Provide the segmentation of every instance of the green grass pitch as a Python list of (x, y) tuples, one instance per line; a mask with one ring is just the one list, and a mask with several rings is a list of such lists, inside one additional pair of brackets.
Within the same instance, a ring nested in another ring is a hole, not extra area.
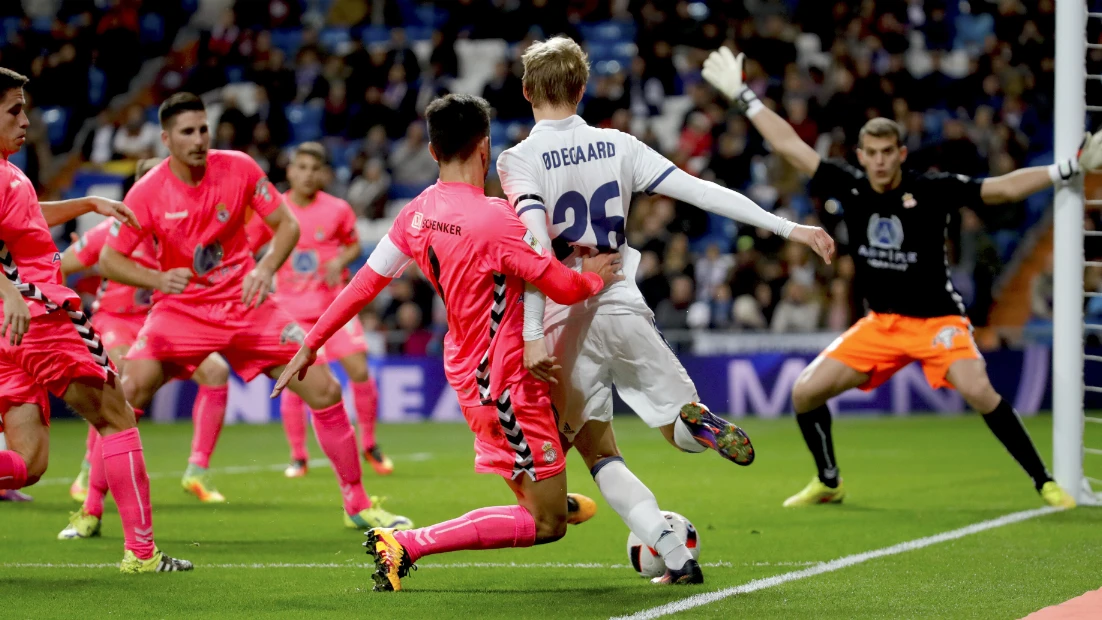
[[(570, 489), (598, 498), (599, 514), (557, 543), (528, 549), (461, 553), (425, 558), (400, 593), (373, 593), (360, 533), (342, 528), (338, 489), (329, 468), (315, 467), (305, 479), (285, 480), (278, 468), (288, 451), (279, 426), (227, 426), (212, 464), (228, 505), (200, 506), (178, 486), (190, 443), (190, 425), (144, 425), (143, 440), (152, 483), (157, 542), (165, 551), (194, 561), (194, 573), (124, 576), (107, 565), (122, 559), (122, 536), (113, 503), (108, 502), (103, 538), (86, 541), (55, 541), (74, 505), (66, 495), (83, 453), (84, 425), (59, 421), (53, 426), (51, 467), (31, 504), (0, 504), (0, 618), (102, 617), (471, 618), (606, 618), (647, 609), (685, 597), (792, 571), (816, 563), (923, 537), (1042, 505), (1025, 475), (975, 417), (845, 418), (835, 423), (838, 458), (850, 494), (844, 505), (792, 510), (780, 503), (809, 480), (814, 469), (793, 420), (745, 420), (759, 454), (751, 468), (734, 467), (710, 453), (689, 456), (675, 451), (630, 415), (617, 420), (617, 433), (628, 464), (655, 493), (663, 507), (687, 515), (700, 530), (706, 585), (676, 588), (651, 586), (626, 566), (626, 528), (601, 498), (579, 458), (569, 464)], [(1015, 618), (1102, 586), (1102, 509), (1080, 509), (1046, 516), (713, 603), (681, 615), (697, 618)], [(378, 438), (395, 460), (396, 474), (383, 479), (365, 471), (368, 493), (390, 497), (386, 506), (424, 526), (481, 506), (512, 503), (512, 495), (498, 477), (473, 474), (472, 434), (461, 424), (382, 425)], [(1026, 421), (1046, 460), (1051, 456), (1051, 417)]]

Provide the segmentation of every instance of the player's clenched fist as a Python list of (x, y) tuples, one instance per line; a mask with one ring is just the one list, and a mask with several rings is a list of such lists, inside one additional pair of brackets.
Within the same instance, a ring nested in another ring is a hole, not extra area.
[(603, 254), (588, 258), (584, 258), (582, 262), (583, 272), (590, 272), (595, 273), (601, 277), (604, 282), (606, 287), (612, 283), (624, 280), (626, 278), (620, 273), (622, 265), (622, 256), (617, 252), (613, 253)]
[(158, 291), (168, 294), (178, 294), (184, 291), (192, 276), (191, 270), (187, 268), (175, 268), (161, 272), (160, 279), (158, 286)]
[(277, 397), (296, 375), (300, 381), (304, 379), (308, 370), (316, 362), (317, 356), (316, 351), (304, 345), (303, 345), (281, 373), (275, 385), (270, 397), (273, 398)]
[(16, 346), (21, 344), (23, 335), (28, 331), (31, 317), (29, 308), (26, 302), (19, 293), (13, 294), (3, 294), (4, 318), (3, 324), (0, 328), (0, 337), (8, 337), (11, 345)]
[(255, 304), (258, 306), (263, 302), (271, 290), (272, 286), (273, 273), (266, 268), (258, 264), (246, 277), (243, 283), (243, 291), (242, 302), (247, 306), (252, 306), (255, 297)]
[(789, 235), (789, 239), (805, 245), (809, 247), (825, 261), (829, 265), (835, 252), (835, 242), (827, 232), (821, 228), (817, 227), (801, 225), (797, 225)]

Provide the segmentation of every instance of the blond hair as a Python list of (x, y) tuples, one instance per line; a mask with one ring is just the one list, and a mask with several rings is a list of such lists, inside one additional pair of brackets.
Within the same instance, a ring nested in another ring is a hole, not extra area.
[(524, 53), (521, 59), (524, 67), (523, 86), (532, 106), (576, 106), (580, 100), (589, 78), (590, 67), (587, 55), (574, 40), (560, 35), (544, 41), (533, 43)]
[(897, 145), (902, 146), (903, 136), (903, 131), (901, 126), (893, 120), (882, 117), (877, 117), (868, 121), (860, 130), (858, 140), (858, 147), (862, 146), (864, 137), (869, 136), (880, 138), (895, 137)]
[(296, 157), (299, 155), (308, 155), (313, 157), (324, 166), (327, 162), (327, 155), (325, 147), (319, 142), (310, 141), (302, 143), (295, 148), (292, 156)]

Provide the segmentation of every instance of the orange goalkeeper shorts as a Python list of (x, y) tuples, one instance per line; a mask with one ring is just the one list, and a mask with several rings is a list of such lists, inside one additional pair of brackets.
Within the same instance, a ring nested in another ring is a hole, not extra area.
[(945, 378), (951, 365), (959, 360), (983, 359), (972, 336), (972, 325), (964, 316), (948, 316), (929, 318), (920, 318), (891, 314), (869, 313), (833, 342), (822, 354), (838, 361), (853, 369), (870, 375), (870, 379), (859, 388), (868, 391), (881, 385), (900, 369), (917, 360), (922, 366), (925, 377), (932, 388), (952, 387)]

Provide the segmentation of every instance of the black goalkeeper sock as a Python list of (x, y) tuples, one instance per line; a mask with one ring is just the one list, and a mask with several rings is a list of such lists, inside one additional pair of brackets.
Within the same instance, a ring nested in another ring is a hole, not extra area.
[(1041, 489), (1044, 484), (1052, 479), (1021, 421), (1017, 414), (1011, 406), (1005, 399), (1001, 399), (999, 404), (992, 412), (982, 415), (985, 422), (993, 433), (1032, 479), (1037, 490)]
[(818, 477), (827, 486), (831, 488), (837, 488), (839, 480), (839, 474), (835, 457), (831, 429), (832, 420), (829, 408), (825, 404), (806, 413), (797, 413), (796, 418), (806, 443), (814, 458), (818, 471)]

